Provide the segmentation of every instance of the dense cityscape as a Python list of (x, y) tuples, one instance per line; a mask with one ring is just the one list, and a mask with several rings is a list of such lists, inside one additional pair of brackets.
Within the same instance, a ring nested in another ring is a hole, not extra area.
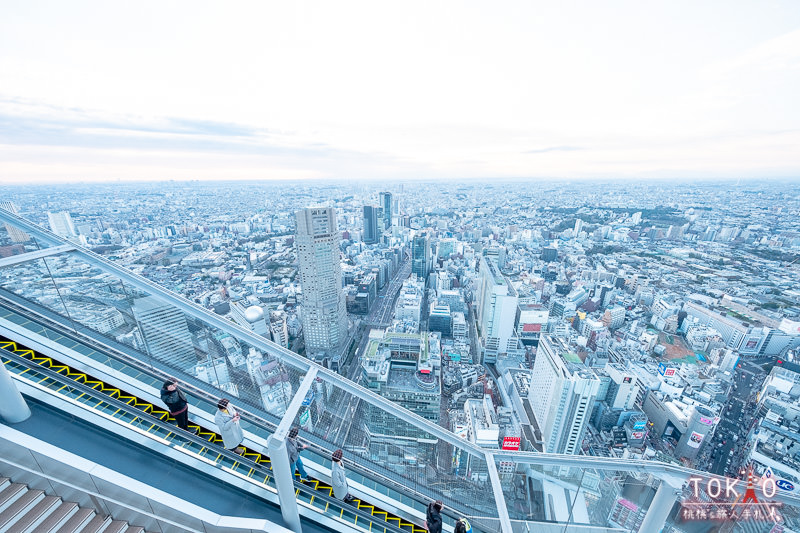
[[(734, 478), (744, 478), (746, 467), (800, 491), (800, 189), (795, 182), (726, 182), (436, 182), (370, 183), (282, 182), (180, 182), (2, 187), (2, 207), (94, 252), (283, 347), (315, 361), (483, 448), (664, 461)], [(80, 263), (61, 256), (0, 269), (2, 291), (51, 309), (60, 304), (70, 319), (112, 340), (178, 366), (188, 374), (280, 416), (299, 377), (287, 375), (264, 355), (229, 336), (202, 330), (149, 295), (129, 290)], [(488, 470), (458, 451), (358, 400), (319, 388), (299, 421), (305, 431), (381, 462), (487, 484)], [(552, 519), (531, 495), (548, 493), (548, 486), (521, 482), (501, 465), (499, 474), (513, 481), (508, 504), (530, 520)], [(619, 497), (600, 522), (635, 530), (642, 521), (645, 503)], [(0, 239), (0, 258), (36, 250), (27, 233), (6, 224)]]

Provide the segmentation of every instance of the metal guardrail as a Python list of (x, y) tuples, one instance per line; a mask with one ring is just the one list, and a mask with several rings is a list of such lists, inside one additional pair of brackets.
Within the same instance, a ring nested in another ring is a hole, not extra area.
[[(114, 397), (110, 394), (98, 393), (97, 385), (91, 386), (66, 377), (57, 371), (47, 368), (4, 348), (0, 348), (0, 352), (6, 359), (88, 396), (99, 399), (120, 411), (130, 412), (131, 409), (135, 409), (136, 418), (151, 424), (151, 428), (156, 427), (166, 431), (170, 434), (178, 434), (175, 425), (149, 413), (145, 410)], [(271, 468), (264, 466), (264, 462), (268, 463), (268, 460), (261, 462), (261, 454), (254, 460), (233, 452), (213, 443), (216, 433), (205, 431), (213, 436), (210, 441), (190, 432), (181, 431), (179, 435), (181, 440), (190, 442), (201, 450), (213, 448), (213, 452), (218, 455), (217, 462), (220, 456), (228, 459), (230, 463), (239, 463), (267, 478), (271, 478), (272, 474)], [(312, 501), (316, 499), (338, 508), (343, 508), (343, 503), (334, 497), (328, 496), (296, 480), (294, 484), (297, 492), (310, 495)], [(355, 506), (348, 506), (345, 511), (357, 516), (368, 523), (375, 524), (376, 520), (374, 515)], [(408, 530), (396, 526), (390, 522), (380, 520), (379, 528), (391, 533), (408, 533)], [(109, 386), (108, 388), (118, 391), (115, 387)]]
[[(4, 289), (0, 289), (0, 304), (18, 314), (77, 342), (102, 348), (103, 354), (142, 373), (163, 381), (174, 377), (174, 373), (160, 368), (102, 342), (97, 337), (102, 336), (77, 323), (75, 328), (68, 327), (42, 314), (33, 312), (30, 308), (39, 308), (38, 304), (26, 300), (27, 308), (15, 302), (22, 297), (8, 293)], [(393, 490), (420, 504), (422, 513), (427, 502), (431, 501), (430, 497), (417, 491), (406, 485), (378, 472), (365, 468), (361, 462), (344, 460), (348, 470), (361, 475), (388, 489)], [(237, 408), (243, 420), (264, 428), (271, 433), (275, 430), (277, 424), (258, 415), (237, 403)], [(189, 381), (181, 381), (182, 390), (190, 397), (194, 397), (215, 405), (220, 397), (194, 385)], [(330, 456), (330, 450), (322, 444), (317, 442), (315, 436), (302, 440), (308, 444), (308, 450), (322, 458)], [(459, 517), (447, 507), (444, 513), (454, 521)], [(91, 337), (84, 330), (92, 333)]]

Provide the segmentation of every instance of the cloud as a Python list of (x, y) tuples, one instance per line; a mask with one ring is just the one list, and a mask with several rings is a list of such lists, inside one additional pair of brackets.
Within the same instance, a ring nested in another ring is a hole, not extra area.
[(551, 152), (564, 152), (584, 150), (584, 148), (576, 146), (552, 146), (541, 148), (528, 150), (523, 153), (530, 154), (535, 154)]
[(80, 109), (63, 109), (26, 103), (21, 110), (14, 101), (4, 100), (0, 102), (0, 144), (74, 147), (79, 148), (200, 152), (222, 152), (257, 155), (294, 156), (309, 158), (328, 158), (347, 155), (369, 158), (371, 154), (339, 149), (322, 142), (306, 139), (292, 131), (274, 131), (240, 124), (169, 117), (161, 119), (123, 116), (111, 116)]

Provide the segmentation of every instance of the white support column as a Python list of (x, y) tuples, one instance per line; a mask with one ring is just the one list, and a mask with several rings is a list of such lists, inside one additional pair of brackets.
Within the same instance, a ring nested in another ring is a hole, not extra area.
[(303, 533), (296, 499), (293, 474), (290, 470), (290, 464), (286, 447), (285, 438), (278, 438), (274, 434), (268, 438), (268, 445), (273, 477), (276, 484), (281, 512), (286, 526), (296, 533)]
[(317, 369), (312, 367), (308, 371), (293, 397), (281, 421), (275, 431), (268, 439), (268, 444), (273, 476), (277, 488), (281, 511), (285, 524), (296, 533), (302, 533), (302, 529), (298, 510), (294, 485), (294, 473), (290, 469), (290, 463), (286, 446), (286, 438), (307, 393), (317, 376)]
[(661, 482), (649, 507), (642, 524), (638, 530), (642, 533), (660, 533), (664, 527), (665, 522), (677, 499), (681, 492), (681, 486), (678, 481), (668, 478), (661, 478)]
[(502, 487), (494, 457), (491, 452), (486, 452), (485, 457), (486, 462), (495, 500), (502, 533), (513, 533), (512, 527)]
[(1, 359), (0, 360), (0, 417), (12, 424), (21, 422), (27, 419), (31, 416), (30, 410)]
[(75, 250), (74, 245), (60, 245), (52, 247), (10, 256), (2, 259), (0, 259), (0, 268), (3, 268), (37, 260), (43, 258), (68, 252)]

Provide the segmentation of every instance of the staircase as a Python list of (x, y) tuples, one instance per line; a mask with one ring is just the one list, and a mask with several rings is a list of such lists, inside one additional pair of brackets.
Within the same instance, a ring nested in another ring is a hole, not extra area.
[(79, 507), (76, 503), (62, 501), (60, 497), (46, 495), (42, 490), (30, 490), (25, 484), (13, 483), (7, 478), (0, 477), (0, 533), (144, 533), (144, 528), (136, 526), (129, 526), (127, 522), (114, 520), (110, 517), (99, 515), (93, 510)]

